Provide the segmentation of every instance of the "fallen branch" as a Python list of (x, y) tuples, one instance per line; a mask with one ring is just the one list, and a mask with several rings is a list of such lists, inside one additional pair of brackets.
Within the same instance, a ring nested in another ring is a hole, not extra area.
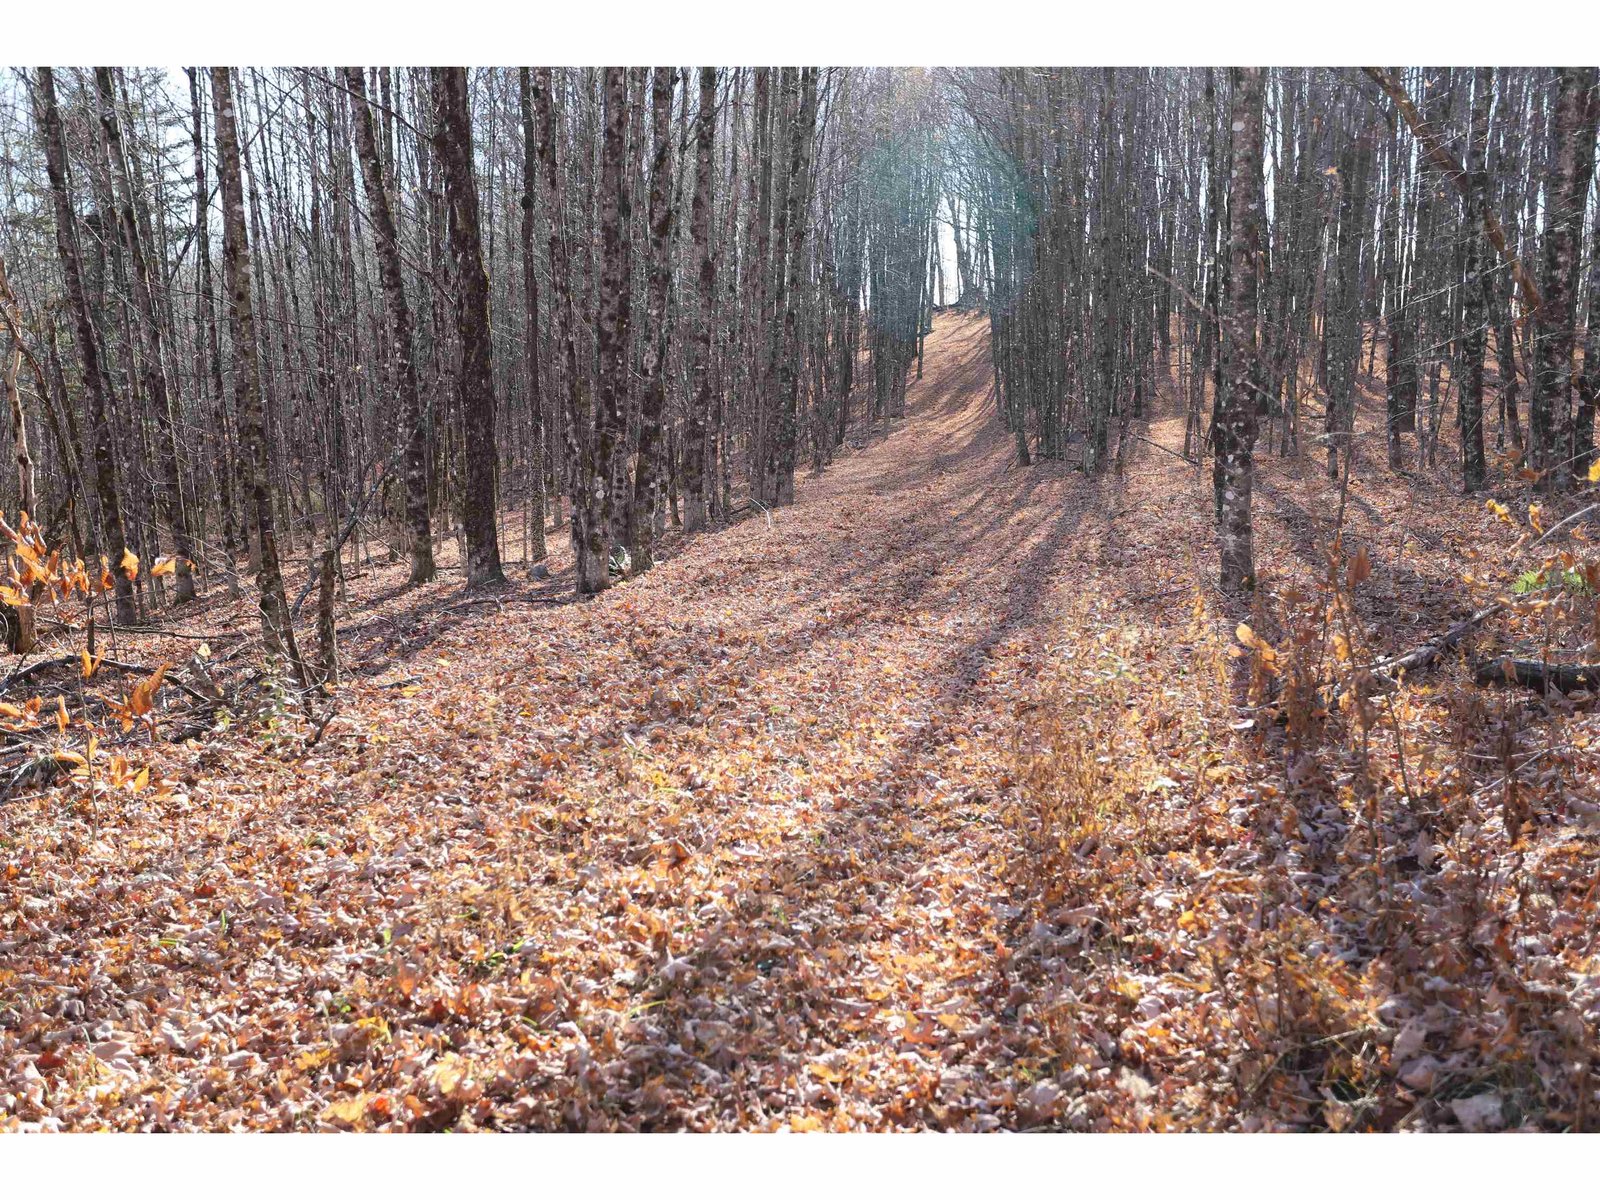
[(1502, 656), (1482, 663), (1475, 668), (1475, 682), (1480, 686), (1499, 684), (1516, 684), (1543, 692), (1553, 689), (1565, 693), (1581, 690), (1600, 690), (1600, 664), (1559, 664)]
[(5, 695), (16, 685), (54, 666), (81, 662), (80, 655), (66, 655), (54, 658), (44, 659), (27, 667), (12, 672), (0, 687), (0, 695)]
[[(13, 672), (0, 686), (0, 695), (5, 695), (15, 686), (53, 667), (71, 665), (81, 667), (82, 655), (65, 655), (39, 661), (26, 668)], [(97, 669), (111, 668), (137, 674), (151, 674), (158, 668), (107, 658), (97, 660)], [(164, 680), (194, 699), (205, 704), (214, 705), (218, 702), (216, 698), (210, 697), (169, 673)]]
[(1505, 610), (1506, 604), (1498, 602), (1476, 612), (1448, 629), (1440, 636), (1403, 654), (1376, 661), (1371, 669), (1374, 674), (1388, 678), (1402, 671), (1414, 671), (1431, 665), (1446, 652), (1455, 647), (1471, 632), (1489, 618)]
[[(214, 707), (218, 702), (215, 698), (207, 696), (199, 690), (169, 672), (162, 679), (199, 702)], [(98, 663), (101, 668), (110, 667), (137, 674), (152, 674), (158, 668), (104, 658)]]
[(307, 750), (314, 748), (320, 741), (327, 727), (338, 713), (338, 704), (331, 704), (322, 717), (316, 722), (313, 732), (309, 735), (304, 744)]
[(33, 754), (14, 770), (0, 780), (0, 803), (18, 798), (23, 789), (35, 784), (41, 789), (49, 785), (61, 769), (58, 759), (52, 754), (39, 752), (35, 749)]
[(476, 605), (493, 604), (500, 608), (509, 603), (550, 604), (566, 604), (570, 598), (564, 591), (556, 595), (510, 595), (478, 597), (457, 602), (440, 609), (439, 613), (448, 613), (462, 610)]
[(448, 613), (458, 611), (478, 605), (493, 604), (499, 609), (504, 607), (502, 598), (493, 596), (487, 596), (465, 600), (445, 607), (440, 610), (441, 613)]
[[(187, 632), (147, 626), (107, 624), (97, 621), (95, 629), (99, 632), (107, 631), (126, 632), (141, 636), (156, 636), (199, 641), (211, 641), (251, 636), (247, 631), (231, 630), (211, 632)], [(68, 621), (46, 617), (41, 619), (53, 628), (66, 632), (83, 632), (84, 626)]]
[[(1399, 81), (1380, 68), (1366, 67), (1364, 71), (1391, 99), (1435, 168), (1455, 186), (1470, 207), (1475, 198), (1468, 173), (1447, 149), (1441, 136), (1421, 115)], [(1528, 314), (1536, 313), (1542, 305), (1542, 298), (1534, 281), (1516, 253), (1509, 247), (1502, 227), (1487, 203), (1478, 196), (1479, 216), (1489, 240), (1509, 268), (1518, 285)]]
[(1595, 503), (1580, 509), (1562, 520), (1545, 532), (1537, 539), (1528, 546), (1530, 550), (1535, 549), (1548, 540), (1566, 532), (1570, 528), (1600, 512), (1600, 503)]
[(1199, 465), (1199, 461), (1172, 449), (1150, 438), (1131, 430), (1126, 430), (1126, 435), (1152, 446), (1191, 465)]

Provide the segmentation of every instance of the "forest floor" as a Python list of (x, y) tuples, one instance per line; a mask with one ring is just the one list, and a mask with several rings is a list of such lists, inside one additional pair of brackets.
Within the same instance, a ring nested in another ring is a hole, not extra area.
[[(1091, 480), (1062, 463), (1020, 468), (993, 411), (985, 320), (941, 315), (906, 417), (801, 481), (794, 506), (667, 546), (657, 569), (585, 603), (570, 602), (571, 560), (557, 538), (548, 581), (469, 598), (452, 579), (405, 591), (403, 565), (370, 567), (340, 609), (345, 676), (320, 734), (292, 714), (140, 750), (160, 784), (98, 800), (59, 787), (0, 806), (0, 1128), (996, 1129), (1568, 1127), (1585, 1123), (1597, 988), (1588, 905), (1597, 879), (1589, 716), (1472, 686), (1456, 662), (1394, 698), (1320, 711), (1321, 698), (1280, 699), (1313, 609), (1323, 614), (1339, 492), (1314, 461), (1263, 456), (1257, 498), (1261, 600), (1236, 610), (1215, 593), (1209, 473), (1176, 458), (1184, 421), (1169, 405), (1138, 426), (1122, 471)], [(1365, 410), (1340, 551), (1366, 548), (1371, 577), (1356, 577), (1341, 660), (1421, 643), (1507, 582), (1471, 556), (1510, 561), (1519, 530), (1430, 476), (1394, 477), (1383, 466), (1378, 416)], [(189, 634), (253, 628), (249, 606), (217, 599), (183, 617)], [(183, 661), (197, 643), (142, 636), (119, 653)], [(1279, 651), (1237, 647), (1241, 619)]]

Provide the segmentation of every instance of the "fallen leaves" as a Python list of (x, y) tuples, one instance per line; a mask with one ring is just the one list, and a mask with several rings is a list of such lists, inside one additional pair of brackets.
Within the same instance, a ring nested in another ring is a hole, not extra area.
[[(404, 563), (356, 582), (339, 721), (312, 750), (279, 718), (131, 759), (115, 736), (61, 749), (60, 762), (118, 790), (91, 811), (58, 793), (9, 803), (0, 921), (6, 1014), (0, 1022), (0, 1126), (21, 1128), (502, 1129), (1497, 1128), (1545, 1121), (1570, 1079), (1551, 1065), (1600, 1005), (1586, 896), (1600, 858), (1571, 807), (1595, 790), (1582, 750), (1512, 753), (1512, 773), (1542, 807), (1513, 862), (1492, 791), (1504, 768), (1484, 739), (1456, 751), (1448, 729), (1474, 730), (1459, 694), (1406, 689), (1394, 706), (1404, 739), (1376, 726), (1364, 761), (1324, 713), (1317, 752), (1289, 753), (1271, 708), (1241, 705), (1235, 671), (1271, 663), (1289, 680), (1303, 650), (1264, 588), (1261, 612), (1218, 612), (1184, 556), (1210, 561), (1206, 486), (1152, 458), (1102, 494), (1069, 471), (1007, 472), (1010, 439), (980, 420), (981, 381), (949, 366), (985, 352), (986, 326), (939, 321), (910, 421), (814, 481), (779, 516), (668, 545), (655, 571), (585, 605), (548, 605), (531, 621), (482, 607), (442, 613), (446, 582), (391, 595)], [(1337, 576), (1386, 634), (1396, 552), (1381, 525), (1403, 501), (1368, 490), (1379, 510)], [(1450, 603), (1461, 557), (1408, 555), (1404, 588)], [(134, 729), (168, 700), (164, 668), (137, 682), (113, 713)], [(1406, 536), (1484, 522), (1474, 502), (1442, 496)], [(1257, 538), (1286, 574), (1305, 538), (1269, 514)], [(1347, 670), (1375, 644), (1371, 628), (1319, 642), (1331, 670)], [(1320, 485), (1272, 461), (1261, 473), (1313, 512)], [(1299, 579), (1302, 610), (1320, 609), (1328, 559), (1316, 556)], [(0, 713), (54, 739), (61, 707)], [(120, 686), (124, 677), (88, 658), (63, 673)], [(1151, 433), (1181, 443), (1182, 414)]]

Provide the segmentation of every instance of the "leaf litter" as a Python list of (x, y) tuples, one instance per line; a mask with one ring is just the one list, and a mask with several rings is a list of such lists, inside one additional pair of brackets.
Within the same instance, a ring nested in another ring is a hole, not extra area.
[[(402, 591), (403, 566), (369, 566), (342, 612), (349, 669), (324, 734), (307, 740), (285, 715), (147, 748), (158, 783), (85, 807), (59, 786), (5, 804), (0, 884), (0, 1127), (19, 1129), (1340, 1129), (1573, 1127), (1587, 1118), (1600, 983), (1594, 954), (1593, 719), (1581, 710), (1533, 719), (1524, 700), (1482, 702), (1454, 665), (1402, 689), (1393, 720), (1295, 691), (1319, 579), (1341, 584), (1354, 622), (1328, 661), (1345, 671), (1471, 610), (1465, 546), (1511, 548), (1517, 531), (1441, 485), (1363, 477), (1330, 574), (1329, 487), (1311, 464), (1263, 459), (1257, 553), (1276, 567), (1253, 611), (1234, 610), (1210, 590), (1209, 483), (1170, 456), (1136, 450), (1124, 476), (1088, 479), (1060, 463), (1019, 470), (989, 400), (986, 325), (941, 316), (908, 419), (804, 483), (792, 509), (672, 543), (657, 569), (586, 604), (564, 603), (572, 565), (557, 549), (547, 590), (462, 608), (449, 582)], [(214, 600), (187, 619), (223, 633), (250, 620), (248, 604)], [(114, 715), (154, 721), (159, 675)], [(1181, 443), (1182, 414), (1150, 419), (1149, 438)], [(178, 653), (154, 633), (126, 644), (161, 659)], [(1511, 837), (1505, 791), (1524, 794)]]

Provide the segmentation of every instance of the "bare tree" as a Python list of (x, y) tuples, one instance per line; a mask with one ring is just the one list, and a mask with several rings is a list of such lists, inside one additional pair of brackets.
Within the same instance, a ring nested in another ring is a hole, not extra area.
[(1233, 68), (1230, 127), (1233, 140), (1230, 176), (1229, 284), (1224, 349), (1226, 388), (1219, 401), (1216, 423), (1217, 469), (1222, 500), (1220, 581), (1225, 590), (1237, 591), (1253, 587), (1255, 579), (1252, 530), (1253, 455), (1257, 431), (1257, 402), (1251, 385), (1256, 374), (1258, 279), (1263, 217), (1262, 68)]
[(699, 96), (696, 124), (695, 184), (691, 212), (691, 238), (697, 270), (697, 307), (692, 345), (692, 387), (683, 441), (684, 451), (685, 530), (692, 533), (705, 527), (714, 480), (708, 477), (705, 442), (712, 417), (713, 323), (717, 316), (716, 293), (716, 259), (711, 236), (715, 144), (717, 71), (707, 66), (699, 71)]
[(117, 621), (130, 624), (138, 619), (131, 574), (122, 567), (127, 551), (120, 495), (117, 486), (113, 439), (108, 409), (109, 384), (104, 371), (98, 333), (85, 289), (77, 228), (72, 206), (70, 170), (52, 68), (40, 67), (37, 82), (38, 121), (44, 144), (47, 170), (56, 225), (56, 242), (74, 322), (88, 408), (95, 483), (103, 538), (114, 579)]
[(466, 68), (457, 67), (432, 68), (433, 93), (436, 115), (435, 150), (442, 172), (456, 287), (456, 322), (460, 353), (457, 381), (460, 399), (462, 451), (465, 462), (465, 483), (462, 508), (467, 547), (466, 578), (469, 587), (503, 582), (498, 539), (497, 475), (498, 455), (489, 316), (489, 290), (479, 224), (479, 198), (475, 172)]
[(400, 403), (400, 436), (404, 450), (405, 515), (409, 529), (410, 583), (428, 583), (435, 575), (427, 491), (425, 430), (417, 376), (413, 322), (406, 294), (399, 239), (387, 183), (379, 156), (374, 118), (367, 97), (363, 70), (346, 66), (343, 77), (350, 96), (357, 154), (371, 217), (371, 222), (394, 359), (393, 367)]
[(522, 66), (519, 70), (519, 103), (522, 132), (523, 160), (523, 188), (520, 221), (527, 357), (525, 376), (529, 410), (528, 453), (530, 525), (532, 537), (529, 554), (529, 567), (547, 556), (545, 533), (546, 512), (544, 440), (544, 401), (540, 348), (539, 291), (535, 253), (535, 220), (538, 164), (538, 137), (534, 115), (530, 69)]
[(263, 637), (269, 656), (287, 659), (302, 690), (308, 687), (307, 674), (297, 646), (279, 563), (271, 489), (271, 461), (262, 403), (252, 277), (233, 83), (230, 68), (212, 67), (211, 78), (223, 213), (223, 272), (235, 369), (235, 386), (252, 512), (259, 548), (257, 580)]
[(666, 405), (666, 373), (671, 329), (666, 314), (672, 280), (671, 245), (674, 220), (671, 112), (675, 69), (657, 66), (652, 74), (652, 103), (653, 147), (650, 164), (648, 282), (644, 356), (640, 399), (638, 456), (629, 521), (631, 562), (636, 573), (650, 569), (654, 561), (654, 525), (662, 473), (662, 423)]

